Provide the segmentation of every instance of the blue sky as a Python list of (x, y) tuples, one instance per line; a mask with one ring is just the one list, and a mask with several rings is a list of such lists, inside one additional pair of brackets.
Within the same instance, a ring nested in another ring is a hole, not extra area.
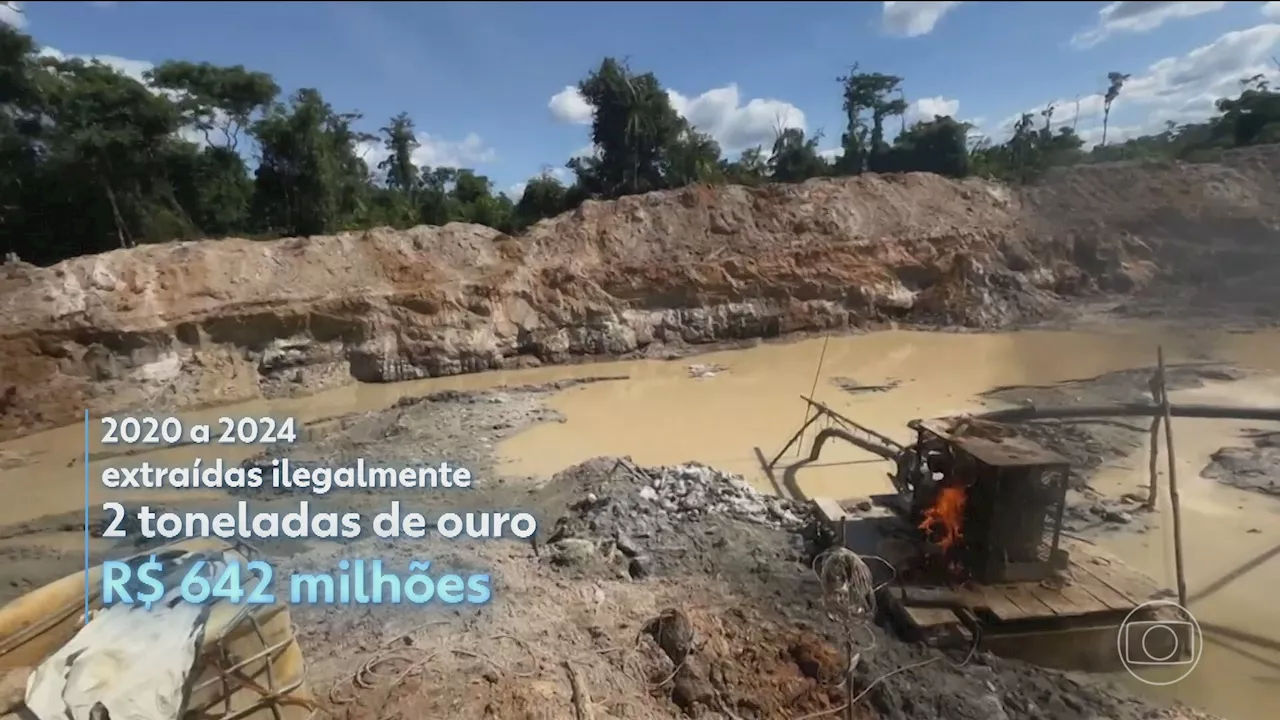
[(132, 75), (169, 58), (242, 65), (271, 73), (286, 91), (316, 86), (337, 109), (362, 111), (371, 132), (397, 112), (409, 111), (423, 134), (419, 160), (427, 164), (462, 164), (490, 176), (498, 189), (511, 189), (546, 167), (560, 169), (569, 156), (589, 149), (586, 107), (570, 87), (606, 55), (628, 58), (634, 70), (652, 70), (673, 94), (675, 107), (733, 152), (758, 143), (768, 144), (778, 124), (825, 131), (824, 147), (835, 148), (843, 125), (837, 77), (851, 65), (902, 76), (913, 119), (943, 112), (971, 121), (998, 140), (1016, 114), (1057, 101), (1056, 121), (1075, 122), (1086, 138), (1097, 140), (1107, 71), (1116, 70), (1133, 75), (1113, 112), (1111, 137), (1121, 137), (1208, 115), (1215, 97), (1235, 89), (1238, 78), (1264, 71), (1279, 76), (1270, 56), (1280, 55), (1280, 3), (1244, 2), (743, 2), (739, 3), (659, 2), (383, 3), (375, 2), (23, 2), (21, 16), (0, 5), (0, 19), (20, 25), (52, 53), (98, 57)]

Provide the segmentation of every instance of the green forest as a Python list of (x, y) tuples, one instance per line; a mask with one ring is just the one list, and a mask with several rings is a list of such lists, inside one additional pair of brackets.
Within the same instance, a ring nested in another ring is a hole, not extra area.
[[(1280, 97), (1261, 76), (1241, 79), (1239, 96), (1219, 99), (1216, 116), (1201, 123), (1169, 127), (1156, 134), (1107, 145), (1104, 130), (1113, 103), (1122, 99), (1127, 75), (1116, 72), (1099, 81), (1105, 96), (1103, 143), (1087, 151), (1073, 128), (1054, 121), (1054, 107), (1023, 115), (1004, 143), (973, 142), (968, 124), (945, 116), (904, 126), (903, 78), (853, 67), (831, 85), (841, 96), (846, 122), (837, 159), (830, 163), (819, 154), (819, 138), (794, 128), (780, 131), (771, 147), (753, 148), (730, 160), (712, 138), (695, 130), (673, 109), (659, 78), (607, 57), (577, 85), (595, 110), (591, 130), (596, 156), (568, 160), (575, 181), (566, 186), (547, 173), (530, 180), (519, 199), (495, 191), (490, 179), (469, 169), (414, 166), (417, 130), (407, 113), (388, 119), (375, 135), (356, 130), (361, 115), (330, 106), (318, 89), (304, 88), (286, 97), (270, 74), (239, 67), (171, 60), (148, 71), (145, 85), (102, 64), (41, 56), (32, 37), (0, 24), (0, 248), (36, 265), (143, 243), (227, 236), (262, 238), (312, 235), (385, 226), (441, 225), (455, 221), (479, 223), (513, 234), (590, 199), (605, 199), (692, 184), (801, 182), (814, 177), (917, 171), (960, 177), (977, 175), (1024, 183), (1053, 165), (1144, 158), (1201, 160), (1227, 148), (1280, 141)], [(388, 159), (371, 168), (357, 153), (358, 142), (382, 142)], [(204, 142), (189, 141), (194, 131)]]

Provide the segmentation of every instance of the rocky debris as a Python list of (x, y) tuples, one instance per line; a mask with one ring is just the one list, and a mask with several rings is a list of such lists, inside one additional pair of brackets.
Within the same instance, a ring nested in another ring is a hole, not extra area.
[[(640, 468), (621, 458), (609, 471), (612, 478), (622, 478), (624, 482), (614, 482), (607, 495), (595, 491), (569, 509), (577, 509), (598, 526), (606, 515), (619, 530), (626, 522), (625, 535), (636, 538), (651, 537), (672, 524), (693, 521), (708, 517), (728, 518), (772, 528), (796, 530), (806, 525), (811, 512), (807, 504), (757, 492), (741, 477), (695, 463), (670, 467)], [(589, 464), (585, 463), (565, 473), (587, 468)]]
[(1202, 471), (1202, 476), (1234, 487), (1280, 497), (1280, 432), (1267, 432), (1257, 431), (1252, 435), (1253, 447), (1230, 447), (1220, 449), (1211, 456), (1211, 462)]
[(1079, 491), (1070, 491), (1063, 521), (1063, 530), (1070, 532), (1106, 531), (1147, 532), (1158, 520), (1158, 516), (1143, 509), (1144, 497), (1131, 493), (1115, 499), (1086, 488)]
[(357, 381), (387, 382), (602, 356), (664, 354), (657, 348), (902, 323), (993, 328), (1054, 317), (1069, 299), (1151, 289), (1162, 282), (1194, 281), (1201, 309), (1210, 306), (1215, 292), (1243, 295), (1255, 287), (1273, 293), (1280, 222), (1279, 151), (1263, 147), (1225, 154), (1217, 164), (1100, 164), (1051, 172), (1033, 186), (1012, 188), (975, 178), (957, 181), (926, 173), (829, 179), (760, 187), (690, 187), (585, 204), (513, 238), (486, 227), (462, 224), (263, 241), (238, 239), (146, 245), (68, 260), (48, 269), (6, 264), (0, 274), (0, 378), (4, 378), (0, 440), (75, 421), (86, 408), (97, 415), (133, 409), (180, 409), (295, 394)]
[(687, 366), (690, 378), (701, 379), (711, 378), (728, 370), (726, 368), (716, 364), (695, 364)]
[(14, 451), (0, 450), (0, 470), (8, 470), (20, 468), (28, 464), (30, 458), (24, 454)]
[[(670, 467), (640, 468), (624, 458), (597, 458), (560, 472), (539, 494), (543, 504), (564, 502), (569, 512), (556, 516), (545, 539), (552, 564), (592, 574), (608, 567), (610, 574), (638, 579), (679, 569), (737, 562), (752, 564), (774, 557), (799, 557), (804, 545), (790, 536), (810, 525), (813, 512), (808, 504), (759, 493), (740, 477), (696, 463)], [(736, 534), (756, 535), (758, 540), (744, 547), (728, 548), (728, 536)], [(767, 537), (772, 546), (759, 546)]]
[(725, 473), (701, 464), (691, 463), (685, 465), (635, 470), (649, 481), (638, 488), (637, 496), (648, 502), (639, 504), (641, 514), (669, 521), (685, 521), (711, 515), (720, 515), (756, 524), (792, 530), (803, 527), (808, 510), (804, 504), (758, 492), (739, 476)]
[(851, 378), (843, 377), (833, 377), (830, 382), (847, 393), (853, 394), (886, 392), (895, 389), (901, 384), (900, 380), (892, 379), (883, 384), (877, 385), (864, 385)]

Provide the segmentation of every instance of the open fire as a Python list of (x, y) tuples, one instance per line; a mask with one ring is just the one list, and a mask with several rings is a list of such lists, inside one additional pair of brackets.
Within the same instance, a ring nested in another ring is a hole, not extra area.
[(955, 485), (945, 485), (938, 488), (933, 505), (923, 512), (923, 519), (917, 528), (924, 532), (927, 538), (945, 552), (953, 549), (963, 538), (964, 515), (967, 497), (965, 488)]
[(1005, 428), (944, 419), (914, 423), (918, 436), (904, 485), (909, 495), (905, 514), (910, 520), (910, 531), (920, 552), (918, 570), (924, 575), (951, 584), (973, 581), (988, 584), (1043, 580), (1064, 566), (1068, 556), (1058, 547), (1070, 464), (1068, 460)]

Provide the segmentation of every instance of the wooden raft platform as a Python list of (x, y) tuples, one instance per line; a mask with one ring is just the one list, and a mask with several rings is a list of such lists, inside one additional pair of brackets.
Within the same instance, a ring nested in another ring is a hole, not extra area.
[[(1131, 611), (1150, 600), (1166, 597), (1170, 594), (1148, 578), (1093, 545), (1063, 537), (1060, 544), (1070, 555), (1069, 571), (1064, 576), (1065, 584), (1054, 582), (1029, 582), (993, 585), (969, 583), (959, 587), (930, 587), (894, 581), (881, 588), (876, 600), (908, 633), (934, 642), (971, 641), (973, 629), (985, 635), (1118, 626)], [(846, 546), (863, 555), (874, 554), (896, 563), (894, 555), (906, 563), (902, 550), (886, 540), (873, 550), (857, 540), (856, 526), (865, 521), (849, 517), (838, 502), (822, 497), (814, 501), (818, 514), (843, 533)]]
[[(934, 588), (891, 584), (882, 590), (881, 599), (887, 603), (886, 608), (910, 630), (925, 638), (951, 636), (970, 637), (969, 629), (975, 621), (985, 634), (1117, 625), (1134, 609), (1146, 602), (1167, 594), (1148, 578), (1104, 556), (1093, 546), (1064, 540), (1063, 546), (1071, 555), (1069, 570), (1061, 587), (1049, 582), (1030, 582), (995, 585), (970, 583), (958, 588)], [(953, 600), (963, 606), (961, 610), (926, 606), (941, 600)]]

